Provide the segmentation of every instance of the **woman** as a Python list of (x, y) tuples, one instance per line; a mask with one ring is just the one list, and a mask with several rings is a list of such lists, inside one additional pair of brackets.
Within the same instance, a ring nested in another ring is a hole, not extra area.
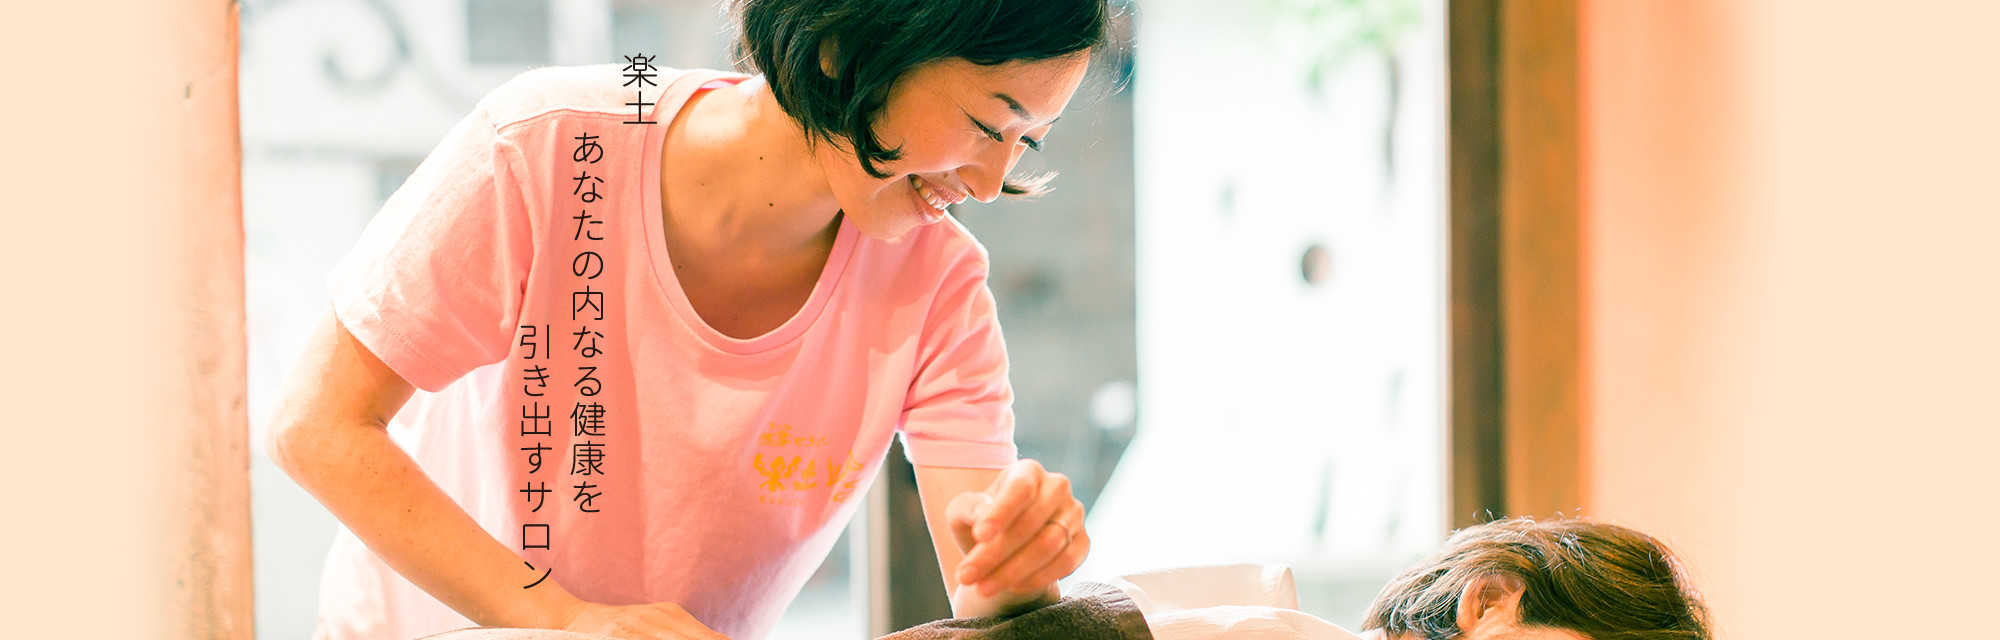
[(1105, 41), (1107, 10), (1103, 0), (868, 1), (746, 0), (733, 7), (745, 60), (763, 75), (616, 66), (544, 69), (523, 74), (485, 97), (392, 197), (329, 279), (333, 302), (292, 375), (273, 423), (270, 456), (344, 523), (321, 580), (321, 638), (410, 638), (472, 625), (575, 630), (625, 638), (761, 638), (829, 549), (899, 433), (916, 472), (927, 521), (955, 603), (986, 597), (1002, 609), (1044, 605), (1090, 550), (1081, 510), (1064, 477), (1015, 456), (1006, 358), (986, 281), (985, 250), (945, 214), (951, 204), (1038, 191), (1004, 178), (1023, 152), (1040, 145)]
[[(1539, 521), (1519, 517), (1469, 527), (1452, 534), (1439, 552), (1412, 565), (1382, 589), (1365, 615), (1359, 635), (1296, 609), (1297, 595), (1288, 570), (1279, 565), (1246, 564), (1172, 569), (1127, 576), (1109, 582), (1121, 593), (1104, 601), (1103, 608), (1118, 609), (1116, 601), (1126, 598), (1143, 619), (1144, 632), (1115, 634), (1133, 640), (1704, 640), (1711, 638), (1706, 608), (1678, 558), (1658, 539), (1624, 527), (1575, 519)], [(459, 633), (448, 640), (501, 640)], [(545, 640), (531, 634), (519, 640)], [(1040, 616), (1041, 610), (1014, 619)], [(911, 633), (908, 638), (937, 637)]]
[[(1676, 556), (1660, 541), (1628, 528), (1573, 519), (1541, 521), (1519, 518), (1471, 526), (1452, 535), (1442, 550), (1407, 569), (1376, 596), (1359, 635), (1297, 609), (1297, 593), (1289, 570), (1282, 565), (1242, 564), (1176, 568), (1119, 577), (1103, 584), (1085, 583), (1060, 604), (1007, 617), (938, 621), (885, 636), (882, 640), (1006, 640), (1057, 636), (1146, 640), (1708, 640), (1711, 636), (1706, 608)], [(445, 633), (425, 640), (600, 640), (592, 636), (541, 630), (472, 629)]]
[(1521, 640), (1709, 640), (1708, 613), (1679, 559), (1660, 540), (1628, 528), (1576, 519), (1542, 521), (1517, 518), (1468, 527), (1454, 534), (1439, 552), (1405, 570), (1380, 592), (1364, 619), (1365, 636), (1389, 640), (1513, 639)]

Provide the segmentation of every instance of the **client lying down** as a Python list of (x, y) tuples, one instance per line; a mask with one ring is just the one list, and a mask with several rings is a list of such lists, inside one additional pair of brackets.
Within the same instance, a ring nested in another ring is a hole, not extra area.
[[(1655, 538), (1627, 528), (1577, 519), (1540, 520), (1510, 519), (1464, 528), (1450, 537), (1440, 551), (1403, 571), (1380, 592), (1366, 613), (1360, 636), (1299, 610), (1289, 571), (1278, 565), (1241, 565), (1165, 570), (1081, 585), (1055, 604), (1016, 615), (942, 620), (885, 636), (882, 640), (991, 640), (1039, 638), (1133, 640), (1709, 640), (1707, 612), (1676, 556)], [(557, 631), (501, 629), (468, 629), (436, 635), (423, 640), (601, 640), (600, 636)]]

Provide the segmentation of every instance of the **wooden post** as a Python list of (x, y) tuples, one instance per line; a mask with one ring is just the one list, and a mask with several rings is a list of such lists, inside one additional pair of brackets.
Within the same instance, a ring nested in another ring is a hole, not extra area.
[(1449, 522), (1456, 529), (1496, 517), (1572, 513), (1581, 505), (1582, 386), (1578, 121), (1578, 6), (1575, 0), (1456, 0), (1449, 4), (1450, 125), (1449, 138), (1450, 329)]

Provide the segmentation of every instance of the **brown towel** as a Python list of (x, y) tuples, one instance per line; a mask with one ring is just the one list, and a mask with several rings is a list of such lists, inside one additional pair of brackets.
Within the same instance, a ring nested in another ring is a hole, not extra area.
[(1121, 589), (1101, 583), (1085, 582), (1055, 604), (1011, 617), (985, 617), (942, 620), (910, 628), (877, 640), (1151, 640), (1152, 636), (1140, 609)]
[(426, 636), (417, 640), (617, 640), (608, 636), (556, 630), (488, 627), (480, 627), (455, 630)]
[[(1119, 588), (1100, 583), (1086, 582), (1055, 604), (1011, 617), (987, 617), (940, 620), (883, 636), (881, 640), (1152, 640), (1152, 635), (1138, 606)], [(428, 636), (421, 640), (612, 640), (606, 636), (537, 629), (469, 628)]]

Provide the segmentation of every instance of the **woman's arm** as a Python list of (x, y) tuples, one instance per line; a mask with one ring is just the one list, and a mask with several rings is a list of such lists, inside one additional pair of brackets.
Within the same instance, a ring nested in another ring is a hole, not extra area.
[(430, 479), (387, 434), (386, 423), (412, 395), (413, 387), (352, 336), (329, 309), (318, 324), (287, 381), (266, 447), (271, 458), (393, 569), (459, 613), (483, 626), (561, 628), (577, 600), (551, 580), (523, 590), (542, 575), (483, 529)]
[(413, 386), (370, 352), (329, 311), (320, 321), (287, 382), (268, 442), (270, 457), (400, 575), (481, 626), (562, 629), (630, 639), (723, 639), (674, 603), (613, 606), (581, 601), (551, 579), (524, 590), (544, 574), (527, 566), (515, 552), (489, 534), (433, 482), (387, 434), (385, 425), (413, 393)]
[(1020, 460), (1003, 470), (917, 466), (915, 472), (928, 525), (956, 618), (1016, 612), (1050, 604), (1061, 597), (1056, 581), (1074, 571), (1090, 550), (1081, 505), (1071, 494), (1067, 477), (1044, 469), (1034, 460)]

